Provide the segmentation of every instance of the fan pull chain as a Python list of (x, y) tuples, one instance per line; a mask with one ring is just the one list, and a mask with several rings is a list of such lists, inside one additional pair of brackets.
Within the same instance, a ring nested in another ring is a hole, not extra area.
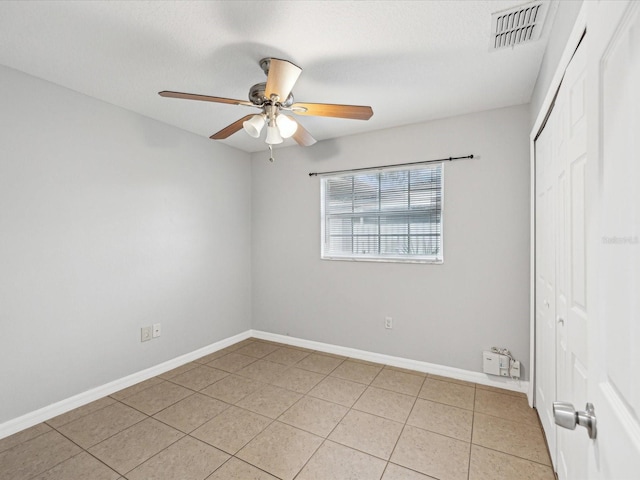
[(274, 162), (273, 153), (273, 149), (271, 144), (269, 144), (268, 147), (269, 147), (270, 155), (269, 161), (272, 163)]

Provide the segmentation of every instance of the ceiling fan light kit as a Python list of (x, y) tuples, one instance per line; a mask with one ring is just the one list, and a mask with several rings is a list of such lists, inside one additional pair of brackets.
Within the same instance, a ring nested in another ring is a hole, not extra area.
[(265, 141), (268, 145), (274, 145), (283, 143), (283, 139), (276, 125), (272, 126), (268, 126)]
[(281, 114), (276, 117), (276, 124), (283, 138), (289, 138), (294, 135), (298, 127), (298, 123), (290, 117), (286, 115)]
[[(260, 114), (245, 116), (214, 134), (209, 138), (222, 141), (243, 128), (251, 137), (258, 138), (266, 123), (266, 136), (265, 140), (271, 153), (272, 145), (281, 144), (287, 138), (293, 138), (300, 146), (311, 146), (317, 142), (309, 132), (292, 117), (281, 112), (286, 111), (299, 115), (319, 116), (350, 119), (367, 120), (374, 114), (371, 106), (300, 103), (294, 103), (292, 90), (303, 69), (288, 61), (274, 58), (263, 58), (260, 62), (260, 66), (267, 76), (267, 81), (253, 85), (249, 92), (249, 102), (227, 98), (168, 91), (160, 91), (159, 96), (253, 107), (263, 110)], [(269, 159), (273, 161), (272, 154)]]
[(251, 137), (255, 138), (259, 138), (262, 129), (266, 121), (266, 114), (256, 114), (258, 115), (253, 115), (250, 119), (243, 122), (243, 128)]

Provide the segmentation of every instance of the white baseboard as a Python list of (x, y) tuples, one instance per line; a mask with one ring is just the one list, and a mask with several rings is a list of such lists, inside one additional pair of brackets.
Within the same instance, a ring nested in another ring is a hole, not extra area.
[(251, 337), (319, 351), (397, 367), (423, 372), (495, 387), (527, 394), (529, 389), (529, 381), (518, 381), (497, 376), (492, 376), (479, 372), (470, 371), (426, 362), (414, 360), (329, 344), (255, 330), (251, 330)]
[(207, 346), (135, 373), (73, 396), (0, 424), (0, 439), (8, 436), (79, 407), (168, 371), (246, 339), (251, 336), (251, 330), (241, 333), (214, 343)]
[(345, 347), (255, 330), (248, 330), (244, 332), (154, 366), (81, 393), (16, 418), (0, 424), (0, 439), (13, 434), (138, 383), (168, 371), (251, 337), (358, 359), (458, 379), (519, 392), (528, 393), (529, 381), (517, 381), (490, 376), (482, 373), (414, 360)]

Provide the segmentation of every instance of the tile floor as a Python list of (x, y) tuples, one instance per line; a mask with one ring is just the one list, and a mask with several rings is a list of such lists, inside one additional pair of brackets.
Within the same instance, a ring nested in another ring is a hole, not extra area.
[(425, 480), (555, 480), (538, 418), (522, 394), (254, 339), (249, 339), (8, 437), (0, 441), (0, 480), (277, 480)]

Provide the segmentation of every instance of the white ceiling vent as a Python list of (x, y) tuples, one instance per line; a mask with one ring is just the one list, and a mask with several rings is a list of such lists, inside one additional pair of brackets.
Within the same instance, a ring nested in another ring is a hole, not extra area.
[(507, 47), (511, 47), (525, 43), (529, 43), (538, 39), (542, 32), (543, 24), (547, 11), (548, 2), (536, 1), (518, 7), (505, 10), (492, 14), (492, 29), (490, 49), (495, 50)]

